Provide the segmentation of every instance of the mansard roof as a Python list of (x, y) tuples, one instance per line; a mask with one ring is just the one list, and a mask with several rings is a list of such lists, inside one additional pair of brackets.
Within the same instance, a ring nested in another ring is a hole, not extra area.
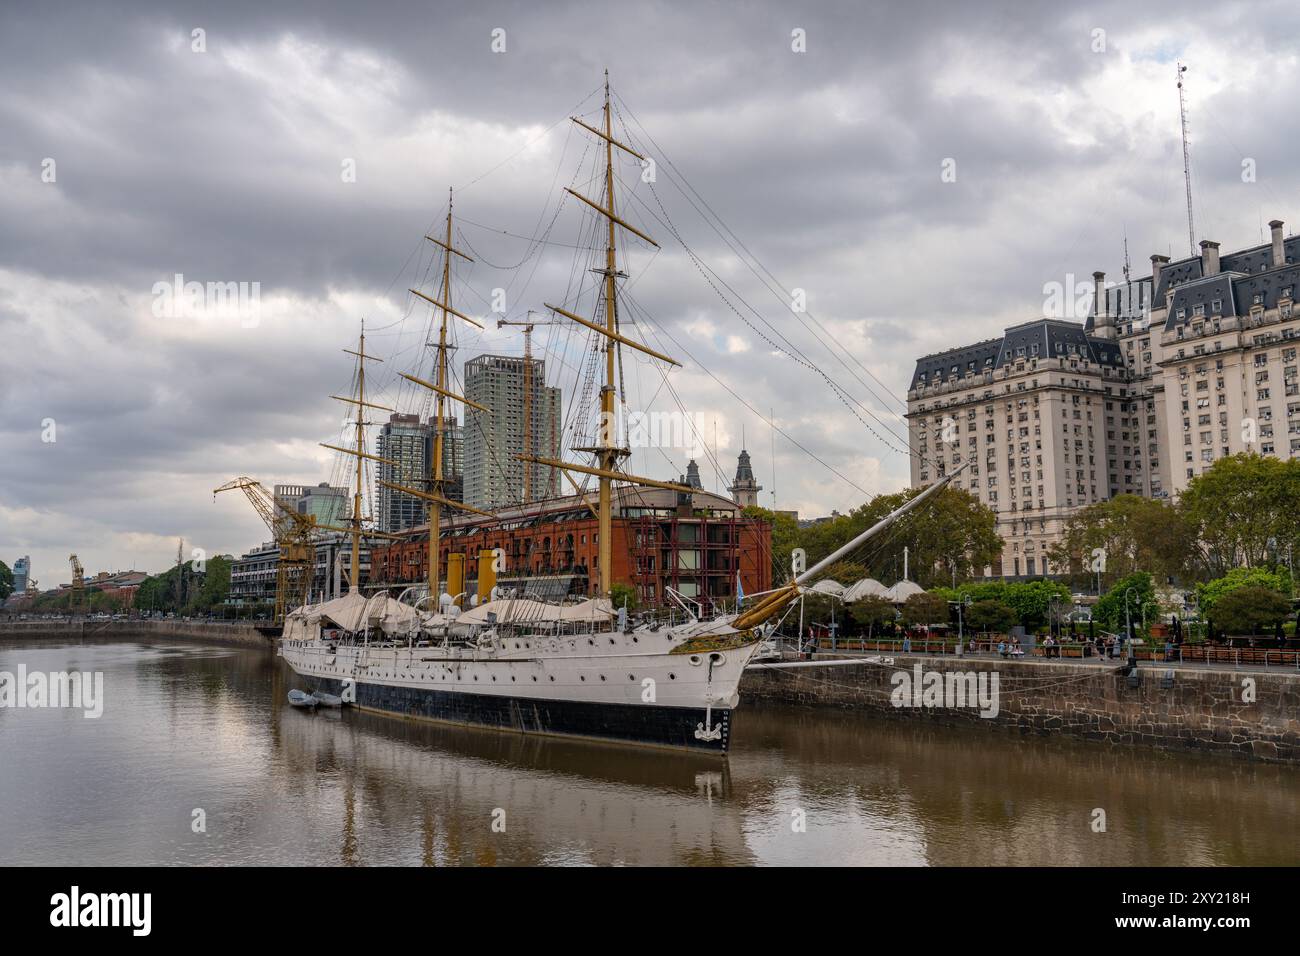
[(1019, 358), (1052, 358), (1075, 354), (1097, 364), (1120, 367), (1125, 364), (1118, 343), (1089, 335), (1082, 324), (1058, 319), (1038, 319), (1006, 329), (1001, 339), (992, 339), (926, 356), (917, 361), (911, 388), (937, 381), (945, 382), (955, 375), (958, 380), (995, 370)]

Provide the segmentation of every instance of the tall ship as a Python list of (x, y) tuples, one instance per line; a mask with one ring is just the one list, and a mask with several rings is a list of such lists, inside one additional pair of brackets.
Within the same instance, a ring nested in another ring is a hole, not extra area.
[[(395, 536), (365, 524), (362, 492), (368, 467), (395, 464), (366, 445), (367, 412), (388, 409), (367, 393), (367, 371), (382, 359), (367, 350), (365, 327), (354, 350), (353, 393), (335, 397), (351, 408), (348, 444), (325, 445), (347, 459), (354, 484), (351, 514), (326, 527), (350, 536), (349, 588), (330, 599), (310, 603), (310, 570), (300, 566), (288, 589), (301, 597), (284, 610), (279, 654), (312, 689), (374, 711), (529, 734), (558, 735), (726, 754), (743, 672), (781, 619), (819, 575), (945, 487), (962, 469), (956, 469), (838, 550), (789, 580), (722, 610), (674, 593), (676, 614), (642, 615), (615, 599), (613, 512), (616, 498), (634, 488), (672, 492), (688, 505), (703, 493), (700, 486), (634, 475), (623, 467), (631, 451), (619, 429), (623, 355), (676, 366), (681, 363), (633, 335), (637, 322), (627, 320), (619, 241), (626, 233), (657, 249), (655, 241), (616, 206), (615, 155), (645, 163), (644, 155), (615, 136), (607, 74), (598, 124), (570, 117), (596, 151), (595, 197), (564, 187), (595, 226), (585, 232), (592, 276), (587, 314), (583, 315), (580, 290), (546, 307), (556, 322), (585, 332), (595, 387), (579, 390), (593, 426), (568, 449), (586, 461), (575, 461), (527, 441), (515, 458), (524, 465), (524, 504), (535, 469), (573, 485), (574, 500), (596, 518), (594, 573), (584, 600), (557, 603), (495, 587), (479, 602), (465, 594), (465, 555), (450, 555), (443, 569), (442, 540), (467, 521), (506, 521), (505, 510), (490, 511), (455, 500), (447, 488), (447, 425), (455, 421), (454, 404), (490, 416), (493, 410), (455, 391), (449, 360), (457, 325), (484, 326), (453, 303), (453, 267), (474, 262), (473, 252), (458, 245), (450, 193), (440, 234), (425, 236), (441, 259), (441, 278), (435, 291), (409, 290), (430, 312), (431, 374), (397, 373), (426, 397), (433, 410), (428, 476), (413, 484), (379, 479), (377, 485), (424, 502), (428, 513), (427, 582), (394, 595), (388, 589), (366, 594), (358, 585), (363, 540)], [(287, 514), (300, 534), (310, 535), (313, 522)], [(503, 565), (510, 556), (497, 552), (490, 561)]]

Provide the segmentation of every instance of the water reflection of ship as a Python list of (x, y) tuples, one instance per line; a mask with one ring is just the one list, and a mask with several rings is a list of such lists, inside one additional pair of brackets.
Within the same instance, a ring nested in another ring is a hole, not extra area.
[(276, 737), (293, 789), (325, 788), (330, 794), (319, 811), (339, 817), (338, 861), (347, 864), (572, 864), (701, 865), (754, 862), (744, 835), (741, 807), (729, 798), (729, 770), (707, 755), (634, 750), (592, 742), (513, 735), (413, 721), (401, 722), (362, 712), (301, 714), (279, 708)]

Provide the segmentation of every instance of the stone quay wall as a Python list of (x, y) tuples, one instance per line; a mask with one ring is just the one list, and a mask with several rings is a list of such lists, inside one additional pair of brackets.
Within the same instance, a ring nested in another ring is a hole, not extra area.
[(143, 620), (99, 621), (76, 619), (0, 622), (0, 639), (32, 638), (37, 639), (172, 640), (274, 650), (276, 639), (263, 635), (248, 623), (170, 620)]
[[(1262, 761), (1300, 763), (1300, 674), (1293, 670), (1235, 670), (1140, 665), (1136, 687), (1115, 663), (1076, 663), (895, 655), (889, 665), (884, 657), (847, 665), (748, 668), (740, 683), (741, 707), (754, 702), (862, 711), (877, 716), (929, 720), (952, 725), (981, 724), (1028, 734), (1069, 736), (1114, 745), (1226, 754)], [(915, 682), (917, 664), (926, 673), (984, 676), (986, 688), (996, 672), (998, 679), (997, 716), (983, 717), (974, 706), (911, 706), (913, 698), (901, 692)], [(907, 705), (896, 707), (891, 696), (903, 697)], [(907, 683), (894, 675), (907, 671)]]

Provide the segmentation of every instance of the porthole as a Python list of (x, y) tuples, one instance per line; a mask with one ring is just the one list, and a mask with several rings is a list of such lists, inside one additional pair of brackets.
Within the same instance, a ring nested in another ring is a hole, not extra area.
[(549, 677), (550, 681), (554, 682), (555, 678), (554, 675), (550, 675)]
[(689, 663), (694, 666), (699, 666), (702, 662), (702, 658), (698, 655), (691, 655), (689, 658)]
[(476, 681), (478, 680), (478, 675), (474, 675), (473, 679)]
[(588, 641), (589, 645), (594, 646), (594, 639), (589, 639)]
[(600, 679), (603, 683), (606, 679), (604, 675), (600, 675)]
[(635, 681), (635, 676), (632, 674), (628, 674), (628, 679), (631, 681)]
[(639, 639), (635, 636), (632, 637), (632, 642), (635, 643), (639, 643)]
[(495, 675), (494, 674), (491, 678), (492, 682), (496, 682), (497, 679)]
[(614, 638), (610, 638), (609, 643), (613, 646), (616, 642)]
[(668, 674), (670, 680), (675, 680), (675, 674), (671, 672)]
[(511, 677), (512, 682), (516, 682), (516, 678), (513, 674)]
[(535, 682), (537, 681), (537, 678), (534, 674), (531, 679)]
[(585, 682), (585, 675), (580, 675), (580, 681)]

